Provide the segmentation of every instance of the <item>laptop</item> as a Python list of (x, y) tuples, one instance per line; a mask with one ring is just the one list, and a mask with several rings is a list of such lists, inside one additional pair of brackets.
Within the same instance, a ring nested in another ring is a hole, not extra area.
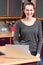
[(29, 49), (29, 45), (13, 45), (9, 44), (11, 45), (8, 44), (6, 46), (5, 44), (6, 54), (5, 52), (6, 56), (6, 57), (11, 58), (28, 58), (29, 56), (29, 52), (30, 54)]

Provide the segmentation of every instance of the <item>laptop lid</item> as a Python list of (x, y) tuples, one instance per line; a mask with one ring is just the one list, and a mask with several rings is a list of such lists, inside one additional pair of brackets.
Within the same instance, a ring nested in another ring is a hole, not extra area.
[(29, 46), (27, 45), (5, 45), (6, 49), (6, 57), (13, 58), (28, 58), (29, 54)]

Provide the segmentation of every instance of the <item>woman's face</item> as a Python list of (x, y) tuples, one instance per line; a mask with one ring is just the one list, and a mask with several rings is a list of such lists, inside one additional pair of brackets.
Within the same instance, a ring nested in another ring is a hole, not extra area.
[(34, 9), (32, 5), (26, 5), (24, 11), (25, 14), (27, 18), (31, 18), (33, 15), (35, 10)]

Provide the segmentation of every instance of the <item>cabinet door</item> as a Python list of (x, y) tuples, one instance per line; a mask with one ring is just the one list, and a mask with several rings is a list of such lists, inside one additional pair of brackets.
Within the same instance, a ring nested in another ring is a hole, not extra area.
[(41, 53), (42, 59), (43, 57), (43, 43), (42, 44)]
[(7, 0), (0, 0), (0, 16), (6, 16), (7, 14)]
[(10, 44), (10, 38), (1, 38), (0, 41), (0, 46), (2, 46), (6, 44)]
[(8, 16), (15, 17), (21, 17), (22, 5), (22, 0), (0, 0), (0, 14), (1, 18), (3, 15), (3, 17), (5, 16), (10, 17)]
[(20, 17), (21, 17), (21, 11), (22, 7), (21, 9), (22, 0), (9, 0), (9, 16)]
[(13, 44), (13, 37), (9, 38), (11, 37), (7, 38), (0, 38), (0, 46), (4, 46), (6, 44)]
[(43, 0), (36, 0), (36, 17), (39, 18), (43, 18)]

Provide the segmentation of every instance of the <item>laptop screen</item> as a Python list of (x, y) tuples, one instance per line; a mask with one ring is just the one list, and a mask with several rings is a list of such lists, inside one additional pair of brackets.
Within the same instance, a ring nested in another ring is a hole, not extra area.
[(29, 55), (29, 46), (27, 45), (5, 45), (6, 49), (6, 57), (17, 58), (27, 58)]

